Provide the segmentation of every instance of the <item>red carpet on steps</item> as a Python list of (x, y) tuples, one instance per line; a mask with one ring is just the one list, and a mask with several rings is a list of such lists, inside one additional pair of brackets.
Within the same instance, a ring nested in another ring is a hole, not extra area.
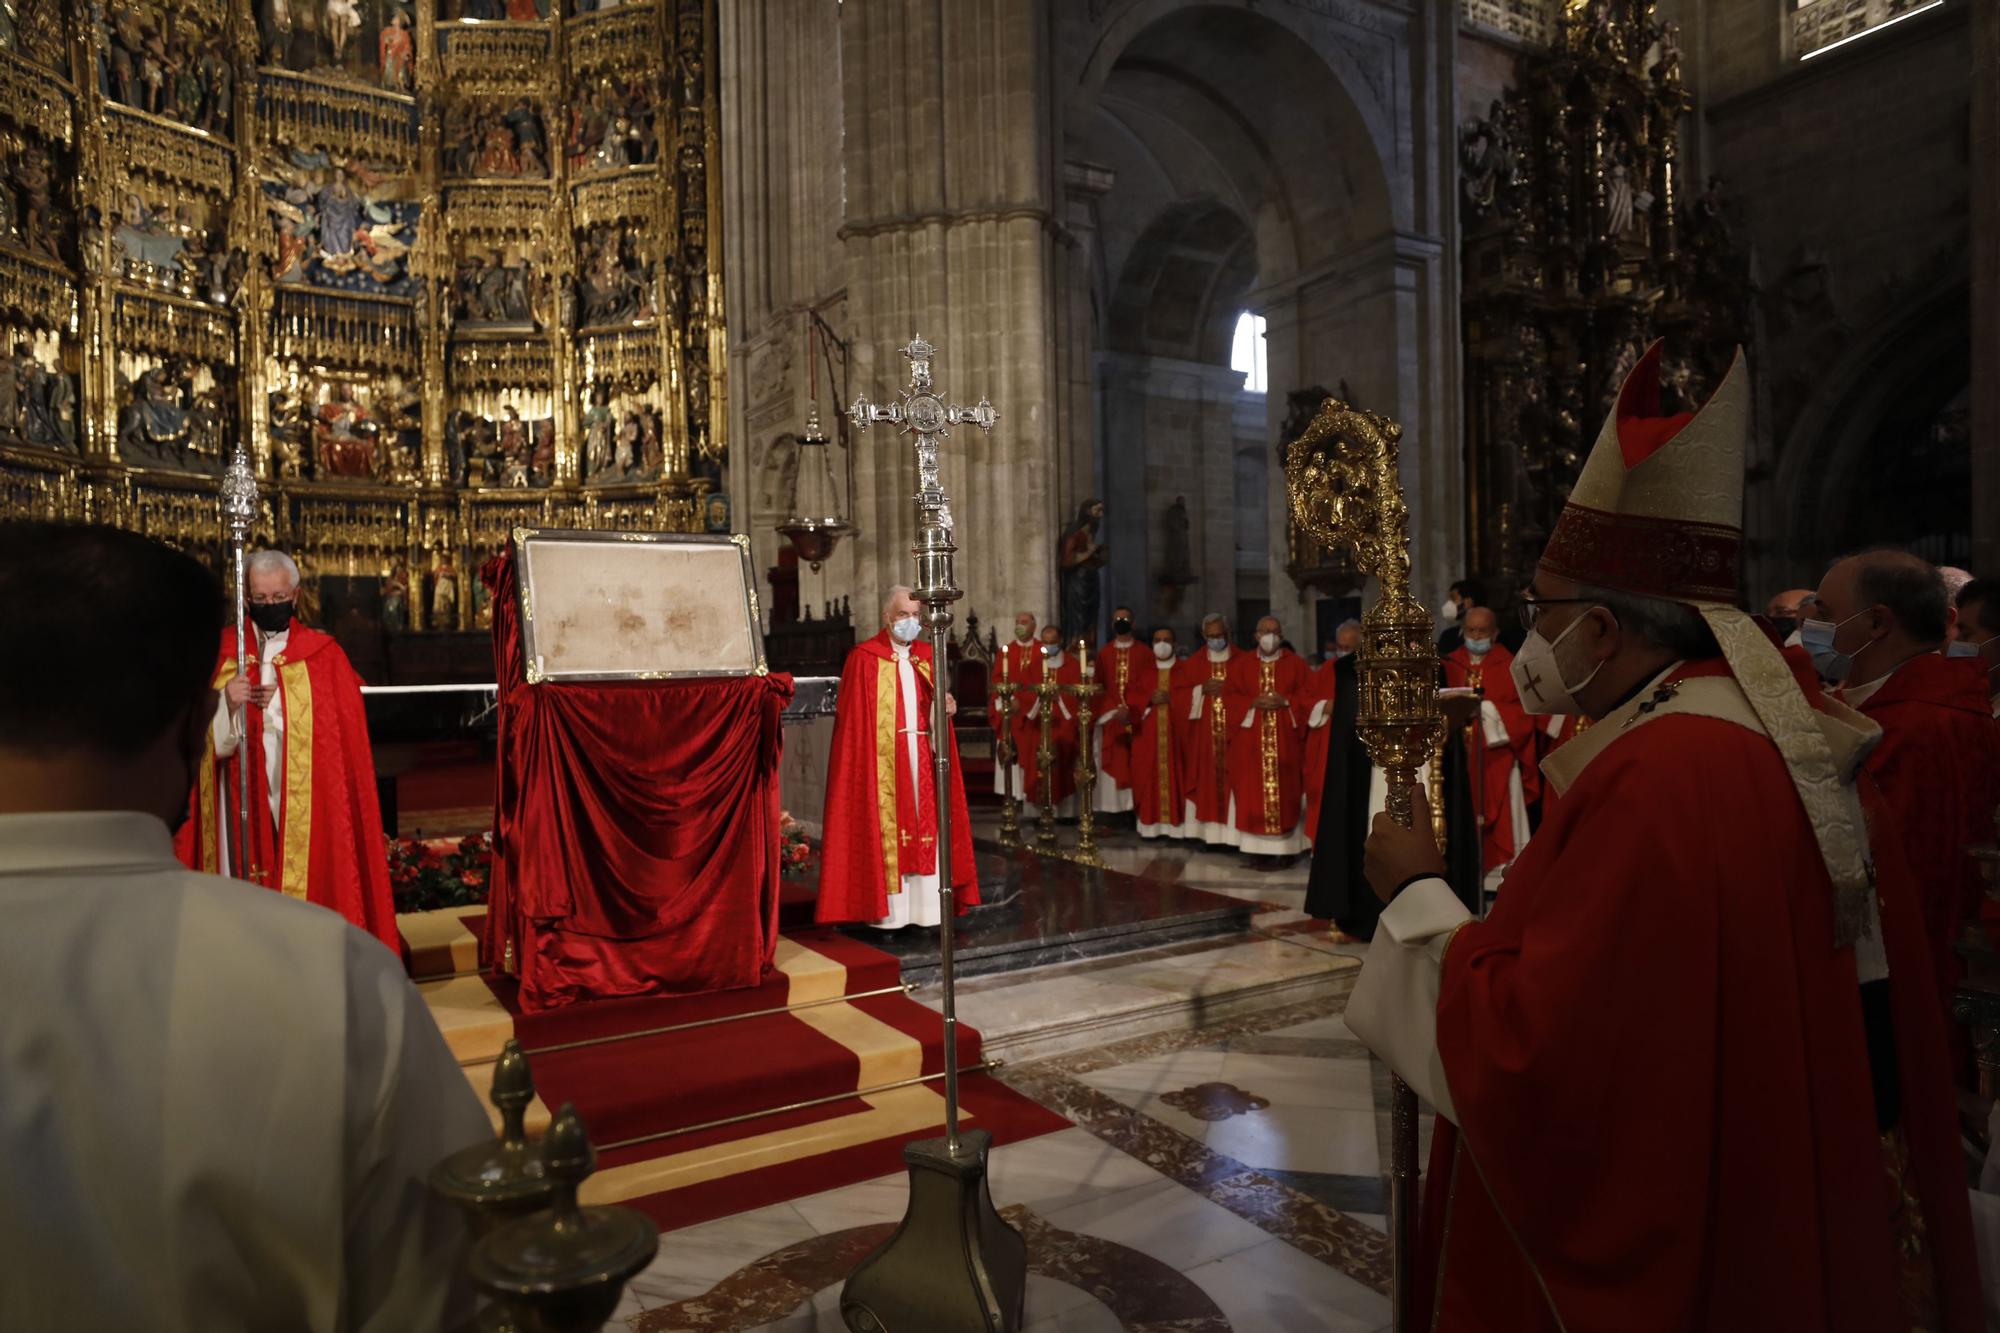
[[(944, 1070), (941, 1017), (900, 992), (867, 994), (900, 986), (900, 967), (895, 957), (831, 929), (786, 925), (789, 942), (844, 970), (842, 1000), (801, 1010), (786, 1010), (794, 979), (775, 969), (758, 988), (585, 1003), (533, 1014), (519, 1011), (511, 979), (482, 974), (527, 1049), (540, 1098), (551, 1109), (573, 1101), (599, 1151), (599, 1176), (664, 1158), (677, 1158), (753, 1139), (768, 1145), (786, 1133), (823, 1134), (837, 1145), (764, 1165), (755, 1164), (660, 1192), (617, 1195), (616, 1201), (645, 1212), (664, 1228), (679, 1227), (900, 1171), (904, 1143), (943, 1135), (942, 1079), (923, 1085), (936, 1100), (936, 1116), (916, 1129), (908, 1121), (909, 1092), (893, 1115), (854, 1094), (872, 1085)], [(1068, 1122), (982, 1073), (961, 1078), (962, 1124), (991, 1132), (998, 1145), (1065, 1128)], [(961, 1070), (980, 1062), (981, 1042), (976, 1030), (960, 1025), (958, 1059)], [(676, 1029), (567, 1051), (550, 1047), (659, 1028)], [(783, 902), (787, 922), (811, 912), (810, 889)], [(829, 1032), (846, 1033), (871, 1050), (869, 1062)], [(620, 1142), (660, 1134), (669, 1136), (620, 1148)], [(477, 935), (483, 922), (474, 916), (465, 925)], [(727, 1126), (711, 1123), (741, 1116), (753, 1117)], [(878, 1135), (868, 1121), (884, 1121)]]

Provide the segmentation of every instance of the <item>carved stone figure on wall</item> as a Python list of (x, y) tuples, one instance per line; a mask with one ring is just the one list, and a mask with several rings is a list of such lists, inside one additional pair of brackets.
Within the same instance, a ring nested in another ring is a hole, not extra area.
[(651, 302), (645, 301), (647, 283), (645, 267), (636, 256), (636, 239), (633, 233), (613, 228), (601, 231), (591, 243), (582, 268), (582, 321), (587, 326), (599, 326), (644, 317)]
[(1634, 196), (1629, 167), (1622, 161), (1614, 159), (1607, 171), (1607, 205), (1606, 224), (1607, 236), (1615, 242), (1631, 230), (1634, 216)]
[(1094, 539), (1104, 515), (1104, 504), (1097, 499), (1087, 499), (1080, 506), (1076, 520), (1065, 531), (1059, 548), (1060, 622), (1065, 642), (1080, 636), (1095, 636), (1099, 604), (1099, 572), (1108, 562), (1108, 549)]
[(8, 182), (19, 192), (20, 238), (27, 247), (58, 259), (63, 257), (63, 236), (69, 229), (69, 212), (59, 206), (54, 195), (54, 176), (48, 152), (31, 140), (12, 156), (8, 164)]
[(1503, 102), (1496, 98), (1491, 104), (1488, 116), (1474, 121), (1462, 134), (1461, 161), (1465, 199), (1477, 216), (1492, 212), (1508, 217), (1515, 211), (1512, 206), (1512, 179), (1515, 168), (1516, 147), (1509, 132)]
[(17, 342), (12, 356), (0, 360), (0, 428), (36, 446), (74, 452), (76, 441), (75, 385), (67, 373), (48, 371), (35, 356), (29, 342)]
[(1177, 495), (1162, 517), (1163, 556), (1159, 577), (1160, 584), (1176, 590), (1196, 582), (1192, 559), (1191, 520), (1184, 496)]
[(432, 627), (438, 629), (455, 629), (457, 625), (457, 574), (448, 554), (440, 553), (432, 578), (431, 613)]

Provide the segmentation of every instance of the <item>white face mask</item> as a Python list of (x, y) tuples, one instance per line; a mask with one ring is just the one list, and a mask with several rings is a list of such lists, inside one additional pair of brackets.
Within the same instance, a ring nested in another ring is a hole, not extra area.
[(1532, 715), (1581, 714), (1585, 711), (1575, 694), (1587, 686), (1604, 665), (1600, 660), (1581, 681), (1570, 684), (1562, 668), (1559, 647), (1587, 617), (1587, 613), (1573, 622), (1552, 643), (1544, 638), (1538, 629), (1530, 632), (1511, 665), (1511, 675), (1524, 710)]
[(1474, 638), (1469, 636), (1464, 638), (1463, 642), (1468, 654), (1476, 658), (1485, 656), (1491, 649), (1493, 642), (1491, 637)]
[(1448, 626), (1456, 624), (1459, 618), (1459, 608), (1456, 600), (1448, 598), (1440, 608), (1440, 619), (1443, 624)]
[(1206, 639), (1206, 645), (1212, 652), (1221, 652), (1227, 650), (1228, 642), (1227, 637), (1217, 636)]
[(906, 615), (896, 619), (890, 627), (892, 638), (898, 643), (906, 645), (916, 640), (920, 633), (920, 621), (915, 615)]
[(1261, 651), (1266, 655), (1275, 654), (1279, 649), (1281, 640), (1279, 635), (1272, 633), (1261, 634), (1258, 641)]
[(1040, 646), (1044, 658), (1052, 660), (1060, 656), (1062, 649), (1060, 642), (1051, 643), (1045, 642)]
[(1174, 644), (1167, 641), (1156, 641), (1152, 646), (1153, 654), (1159, 662), (1166, 662), (1172, 660), (1175, 654)]

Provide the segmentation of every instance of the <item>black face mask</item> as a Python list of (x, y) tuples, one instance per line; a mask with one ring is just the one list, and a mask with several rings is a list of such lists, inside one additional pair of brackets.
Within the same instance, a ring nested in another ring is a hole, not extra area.
[(1113, 629), (1117, 635), (1129, 635), (1132, 630), (1132, 620), (1125, 618), (1120, 618), (1113, 621)]
[(295, 606), (290, 602), (265, 604), (252, 604), (248, 609), (251, 620), (259, 629), (267, 633), (276, 633), (286, 629), (292, 621)]
[(1797, 618), (1788, 616), (1779, 617), (1769, 617), (1769, 623), (1781, 639), (1787, 638), (1798, 629)]

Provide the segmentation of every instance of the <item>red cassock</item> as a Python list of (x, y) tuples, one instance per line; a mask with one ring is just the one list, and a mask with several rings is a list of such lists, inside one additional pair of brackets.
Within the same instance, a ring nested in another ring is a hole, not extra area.
[[(1226, 828), (1229, 815), (1229, 721), (1225, 691), (1232, 661), (1244, 655), (1232, 645), (1225, 660), (1213, 662), (1204, 646), (1178, 664), (1175, 674), (1175, 688), (1187, 696), (1186, 706), (1175, 715), (1185, 779), (1188, 836), (1199, 836), (1203, 825), (1217, 826), (1218, 833)], [(1195, 689), (1201, 689), (1200, 717), (1190, 719)]]
[(1442, 660), (1448, 686), (1484, 689), (1484, 700), (1495, 705), (1509, 738), (1505, 746), (1487, 744), (1482, 723), (1476, 718), (1464, 731), (1469, 776), (1475, 784), (1474, 798), (1480, 806), (1483, 835), (1483, 867), (1489, 870), (1508, 863), (1518, 854), (1512, 816), (1510, 777), (1519, 769), (1524, 804), (1532, 804), (1541, 793), (1535, 721), (1523, 708), (1511, 674), (1512, 652), (1496, 642), (1482, 659), (1476, 661), (1463, 645)]
[[(1136, 641), (1122, 647), (1114, 642), (1099, 649), (1096, 666), (1099, 683), (1105, 688), (1097, 709), (1100, 714), (1124, 705), (1133, 681), (1143, 675), (1151, 675), (1154, 664), (1150, 644)], [(1132, 763), (1133, 723), (1129, 719), (1104, 722), (1098, 729), (1101, 741), (1098, 763), (1101, 788), (1106, 778), (1117, 789), (1128, 792), (1132, 787)]]
[[(1978, 919), (1985, 896), (1980, 873), (1966, 848), (1992, 841), (1996, 805), (2000, 805), (2000, 723), (1991, 716), (1981, 662), (1926, 654), (1901, 665), (1858, 709), (1882, 728), (1883, 736), (1865, 765), (1892, 813), (1906, 858), (1917, 883), (1920, 908), (1945, 1012), (1964, 968), (1950, 946), (1967, 921)], [(1964, 1049), (1963, 1029), (1950, 1025), (1955, 1044)]]
[[(1045, 660), (1039, 653), (1015, 679), (1023, 687), (1016, 692), (1015, 740), (1017, 759), (1025, 774), (1024, 802), (1040, 807), (1045, 795), (1039, 759), (1043, 709), (1040, 695), (1028, 688), (1052, 679), (1059, 684), (1081, 685), (1081, 666), (1068, 654), (1052, 678), (1047, 674)], [(1057, 806), (1075, 794), (1078, 733), (1078, 709), (1075, 695), (1059, 692), (1052, 697), (1051, 720), (1053, 802)]]
[[(1309, 844), (1315, 843), (1326, 776), (1327, 758), (1332, 737), (1331, 720), (1336, 689), (1335, 661), (1327, 660), (1310, 670), (1306, 687), (1299, 700), (1306, 728), (1303, 750), (1303, 785), (1305, 794), (1304, 833)], [(1320, 720), (1319, 726), (1311, 725), (1316, 709)]]
[[(1877, 1122), (1854, 951), (1834, 948), (1831, 881), (1783, 759), (1765, 736), (1720, 718), (1667, 714), (1618, 738), (1583, 769), (1511, 870), (1493, 913), (1459, 928), (1444, 951), (1436, 1044), (1459, 1124), (1438, 1120), (1427, 1181), (1415, 1327), (1443, 1329), (1871, 1333), (1912, 1327), (1899, 1308), (1898, 1196)], [(1973, 1333), (1983, 1325), (1938, 1003), (1907, 870), (1863, 776), (1874, 841), (1907, 1164), (1900, 1177), (1920, 1202), (1947, 1331)], [(1727, 673), (1720, 659), (1685, 668), (1683, 678)]]
[[(1244, 836), (1285, 838), (1294, 832), (1302, 812), (1304, 727), (1308, 705), (1304, 703), (1310, 670), (1299, 654), (1284, 648), (1270, 661), (1255, 653), (1238, 654), (1230, 664), (1225, 691), (1228, 713), (1230, 748), (1227, 758), (1236, 829)], [(1256, 710), (1255, 699), (1273, 693), (1286, 701), (1284, 709)]]
[[(889, 894), (902, 891), (901, 876), (936, 873), (937, 810), (931, 773), (934, 757), (929, 729), (934, 690), (931, 647), (921, 642), (912, 645), (918, 718), (906, 716), (889, 633), (885, 630), (850, 651), (843, 672), (828, 770), (823, 822), (822, 862), (816, 916), (820, 922), (874, 922), (889, 915)], [(951, 760), (951, 868), (955, 900), (960, 913), (979, 902), (971, 830), (954, 730)], [(911, 771), (906, 731), (916, 729), (921, 783)]]
[[(333, 909), (392, 949), (401, 950), (359, 678), (335, 640), (294, 621), (283, 649), (272, 658), (285, 721), (280, 768), (280, 816), (273, 825), (262, 748), (263, 710), (245, 705), (245, 741), (236, 753), (248, 757), (251, 841), (248, 878), (269, 888)], [(177, 856), (192, 869), (225, 874), (221, 829), (236, 830), (238, 759), (216, 759), (212, 737), (191, 798), (191, 817), (176, 837)], [(225, 629), (214, 684), (218, 690), (235, 677), (236, 630)], [(253, 650), (246, 660), (246, 673), (256, 681), (262, 672)]]
[[(1158, 663), (1149, 653), (1145, 662), (1135, 663), (1124, 699), (1133, 725), (1131, 756), (1134, 807), (1142, 835), (1171, 836), (1179, 831), (1186, 794), (1185, 774), (1176, 740), (1190, 707), (1191, 687), (1176, 684), (1176, 662)], [(1155, 702), (1155, 694), (1163, 691), (1168, 695), (1166, 702)]]

